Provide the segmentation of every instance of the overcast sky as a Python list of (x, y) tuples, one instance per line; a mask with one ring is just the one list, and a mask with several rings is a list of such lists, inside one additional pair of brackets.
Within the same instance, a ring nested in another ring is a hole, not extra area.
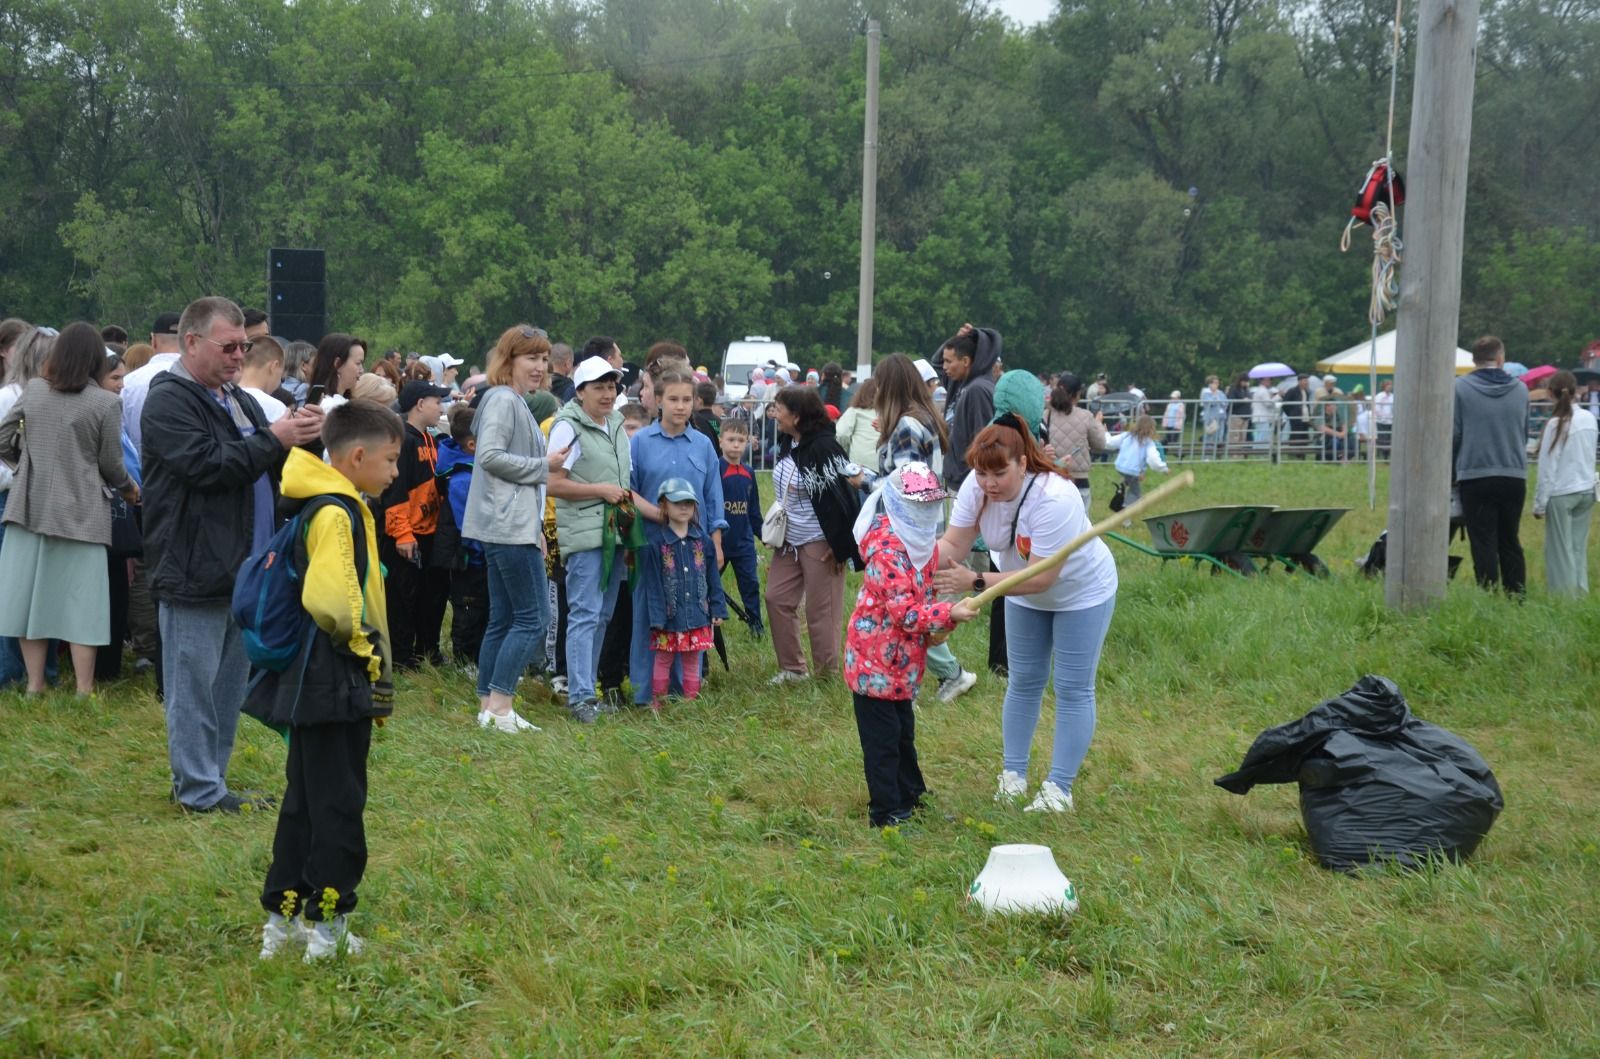
[(1030, 27), (1049, 18), (1053, 13), (1055, 5), (1054, 0), (991, 0), (997, 8), (1014, 21), (1026, 27)]

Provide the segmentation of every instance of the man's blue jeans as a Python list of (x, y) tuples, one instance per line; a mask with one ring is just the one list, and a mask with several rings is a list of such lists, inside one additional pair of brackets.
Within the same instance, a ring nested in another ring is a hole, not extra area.
[(247, 684), (249, 665), (238, 627), (233, 622), (228, 604), (181, 605), (162, 602), (159, 607), (159, 624), (163, 647), (164, 700), (174, 795), (182, 806), (198, 810), (211, 808), (227, 793), (226, 775)]
[(481, 698), (492, 692), (513, 696), (520, 678), (543, 646), (549, 619), (548, 588), (543, 554), (535, 544), (505, 544), (485, 543), (489, 605), (489, 616), (478, 659), (477, 695)]
[(562, 555), (566, 569), (569, 612), (566, 643), (567, 659), (568, 702), (574, 704), (596, 698), (595, 688), (604, 632), (611, 618), (623, 578), (624, 552), (620, 548), (615, 551), (608, 583), (602, 585), (602, 550), (597, 548)]

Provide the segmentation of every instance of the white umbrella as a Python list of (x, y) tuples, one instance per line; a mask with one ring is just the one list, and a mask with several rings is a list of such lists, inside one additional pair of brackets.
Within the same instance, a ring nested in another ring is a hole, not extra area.
[(1249, 370), (1248, 377), (1252, 379), (1274, 379), (1288, 376), (1292, 377), (1296, 375), (1294, 369), (1280, 362), (1270, 362), (1257, 365)]

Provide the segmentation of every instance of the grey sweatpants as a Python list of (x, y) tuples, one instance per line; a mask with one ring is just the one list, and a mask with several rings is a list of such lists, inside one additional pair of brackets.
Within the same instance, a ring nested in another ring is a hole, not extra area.
[(189, 809), (208, 809), (228, 793), (226, 776), (248, 678), (248, 664), (238, 627), (233, 622), (228, 604), (186, 605), (163, 602), (159, 606), (165, 708), (173, 791), (178, 802)]
[(1592, 490), (1550, 497), (1545, 512), (1545, 562), (1547, 586), (1552, 595), (1587, 595), (1588, 540), (1592, 509), (1596, 504)]

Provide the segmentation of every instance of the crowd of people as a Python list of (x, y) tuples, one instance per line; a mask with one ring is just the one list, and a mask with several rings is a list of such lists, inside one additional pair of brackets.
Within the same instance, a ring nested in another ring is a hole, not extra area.
[[(367, 341), (332, 333), (313, 346), (273, 339), (264, 316), (211, 296), (156, 318), (148, 344), (80, 321), (58, 333), (14, 320), (1, 324), (0, 461), (5, 502), (0, 561), (0, 677), (44, 694), (65, 643), (80, 696), (131, 648), (137, 668), (153, 668), (166, 719), (172, 801), (187, 813), (232, 813), (279, 804), (272, 862), (262, 889), (264, 958), (300, 944), (309, 960), (363, 945), (347, 928), (367, 856), (362, 818), (372, 728), (392, 713), (396, 683), (421, 666), (455, 666), (475, 680), (477, 724), (512, 738), (539, 730), (515, 708), (524, 681), (543, 681), (579, 725), (630, 707), (656, 711), (697, 696), (729, 615), (755, 639), (771, 638), (775, 685), (841, 675), (853, 695), (872, 825), (903, 825), (922, 805), (913, 705), (928, 671), (939, 700), (951, 702), (979, 681), (942, 639), (980, 611), (964, 594), (1016, 573), (991, 613), (988, 667), (1007, 675), (997, 798), (1036, 812), (1064, 812), (1095, 727), (1095, 673), (1118, 587), (1114, 560), (1099, 540), (1031, 577), (1027, 574), (1088, 528), (1086, 492), (1049, 438), (1074, 415), (1047, 409), (1046, 386), (1030, 372), (1000, 372), (1000, 333), (963, 325), (931, 361), (894, 353), (859, 387), (831, 368), (762, 392), (763, 417), (727, 413), (709, 376), (673, 341), (655, 343), (636, 367), (609, 336), (592, 337), (578, 352), (523, 323), (498, 336), (481, 374), (452, 357), (370, 357)], [(287, 733), (283, 797), (229, 787), (228, 769), (242, 713)], [(1053, 669), (1058, 726), (1048, 774), (1027, 800), (1028, 750)], [(774, 437), (773, 501), (766, 505), (745, 454)], [(845, 573), (863, 571), (863, 586), (845, 619)], [(288, 635), (273, 591), (292, 592)]]
[[(370, 358), (367, 341), (331, 333), (315, 346), (274, 340), (263, 316), (212, 296), (156, 318), (147, 345), (79, 321), (58, 332), (11, 319), (0, 325), (5, 384), (0, 395), (0, 679), (43, 694), (65, 646), (80, 696), (119, 674), (125, 646), (154, 677), (165, 711), (173, 801), (188, 813), (232, 813), (277, 799), (228, 786), (227, 772), (241, 712), (289, 733), (286, 782), (263, 900), (263, 956), (302, 942), (310, 959), (362, 944), (346, 926), (366, 859), (361, 817), (372, 728), (392, 711), (395, 683), (420, 666), (456, 666), (474, 681), (478, 725), (516, 738), (539, 730), (515, 708), (522, 683), (542, 681), (579, 725), (630, 707), (656, 711), (698, 694), (731, 615), (773, 650), (775, 686), (841, 673), (852, 694), (873, 826), (903, 825), (922, 805), (913, 704), (924, 682), (946, 704), (972, 689), (986, 668), (1005, 677), (997, 800), (1025, 800), (1030, 750), (1047, 683), (1054, 681), (1056, 720), (1050, 767), (1025, 809), (1064, 812), (1096, 726), (1096, 669), (1118, 595), (1116, 562), (1098, 539), (1051, 567), (1040, 565), (1089, 528), (1090, 462), (1113, 457), (1125, 499), (1133, 500), (1184, 417), (1133, 409), (1113, 423), (1090, 409), (1106, 383), (1002, 369), (1000, 332), (964, 324), (929, 360), (889, 354), (859, 386), (833, 364), (799, 378), (786, 366), (752, 372), (753, 401), (725, 408), (714, 380), (674, 341), (656, 342), (636, 366), (607, 335), (573, 348), (524, 323), (504, 330), (478, 373), (453, 356)], [(1503, 371), (1504, 346), (1488, 337), (1474, 346), (1477, 370), (1457, 382), (1453, 453), (1458, 504), (1480, 582), (1522, 594), (1526, 575), (1517, 530), (1526, 493), (1528, 390)], [(1587, 531), (1595, 496), (1596, 420), (1565, 371), (1553, 377), (1533, 514), (1547, 523), (1547, 574), (1553, 592), (1587, 592)], [(1330, 375), (1318, 401), (1302, 384), (1272, 395), (1202, 397), (1201, 419), (1220, 446), (1258, 443), (1276, 414), (1321, 436), (1324, 455), (1340, 458), (1344, 408)], [(244, 592), (270, 580), (293, 569), (295, 626), (284, 659), (267, 657), (269, 609)], [(1004, 604), (990, 609), (987, 664), (962, 665), (945, 639), (981, 613), (967, 596), (1003, 579)], [(747, 457), (771, 439), (772, 503), (766, 505)], [(846, 574), (862, 570), (862, 586), (845, 618)]]

